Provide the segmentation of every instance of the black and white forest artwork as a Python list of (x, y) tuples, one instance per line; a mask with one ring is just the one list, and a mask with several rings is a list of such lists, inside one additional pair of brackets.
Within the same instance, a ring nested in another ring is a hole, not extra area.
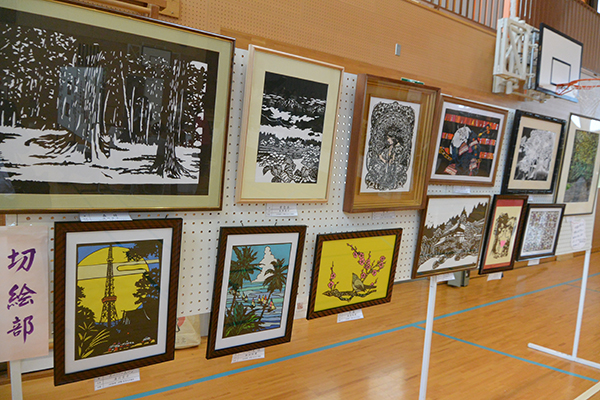
[(365, 153), (360, 192), (405, 192), (410, 190), (413, 164), (416, 129), (416, 122), (418, 121), (420, 105), (387, 99), (371, 97), (370, 103)]
[(449, 270), (473, 268), (477, 265), (479, 259), (489, 205), (489, 197), (471, 197), (462, 196), (458, 197), (429, 197), (424, 221), (421, 232), (421, 238), (416, 268), (416, 272), (413, 277), (437, 274)]
[(326, 84), (266, 71), (265, 76), (261, 112), (259, 139), (255, 177), (256, 182), (315, 184), (318, 176), (321, 151), (328, 85)]
[(204, 195), (208, 194), (218, 60), (218, 52), (193, 47), (76, 22), (0, 8), (0, 34), (1, 38), (0, 67), (2, 74), (0, 90), (0, 193), (49, 194)]
[(552, 163), (555, 152), (554, 146), (556, 142), (555, 138), (556, 133), (551, 131), (524, 127), (519, 147), (516, 167), (514, 173), (514, 179), (524, 181), (547, 181), (551, 171)]

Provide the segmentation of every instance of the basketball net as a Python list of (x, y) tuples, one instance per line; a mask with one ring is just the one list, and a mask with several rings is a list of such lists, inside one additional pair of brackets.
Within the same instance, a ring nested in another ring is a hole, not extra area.
[(582, 114), (589, 117), (596, 118), (600, 118), (600, 78), (596, 78), (592, 79), (583, 79), (577, 80), (563, 84), (556, 84), (556, 94), (561, 95), (572, 93), (573, 96), (577, 97), (580, 104)]

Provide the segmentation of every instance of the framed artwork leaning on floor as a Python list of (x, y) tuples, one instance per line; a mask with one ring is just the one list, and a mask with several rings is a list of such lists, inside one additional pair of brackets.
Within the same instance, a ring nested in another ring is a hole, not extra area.
[(218, 254), (207, 348), (207, 359), (287, 342), (291, 340), (292, 327), (306, 231), (306, 226), (268, 226), (264, 227), (221, 227)]
[(174, 353), (178, 280), (182, 226), (182, 219), (162, 219), (106, 222), (60, 222), (55, 224), (54, 319), (54, 383), (59, 385), (129, 370), (174, 359)]
[(519, 251), (518, 260), (521, 260), (553, 256), (555, 253), (565, 208), (565, 204), (529, 204), (526, 211), (523, 231), (519, 246)]
[(600, 120), (571, 113), (569, 124), (561, 174), (557, 195), (557, 202), (565, 204), (565, 215), (584, 214), (589, 214), (593, 212), (597, 191), (600, 166)]
[(317, 239), (308, 308), (307, 319), (319, 317), (366, 307), (391, 301), (392, 290), (401, 240), (402, 229), (392, 229), (325, 234), (318, 235)]
[(426, 208), (422, 211), (419, 236), (412, 274), (413, 279), (445, 273), (477, 268), (482, 246), (490, 203), (490, 196), (484, 196), (428, 196)]
[(484, 274), (508, 270), (513, 268), (517, 253), (519, 239), (527, 205), (528, 196), (522, 195), (495, 195), (494, 197), (489, 219), (486, 229), (486, 237), (479, 267), (479, 273)]

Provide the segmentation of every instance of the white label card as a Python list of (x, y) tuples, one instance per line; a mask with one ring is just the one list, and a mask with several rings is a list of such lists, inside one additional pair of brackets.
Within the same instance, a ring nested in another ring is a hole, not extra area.
[(81, 222), (109, 221), (132, 221), (131, 216), (126, 212), (122, 212), (118, 213), (80, 213), (79, 217)]
[(454, 186), (453, 189), (454, 193), (470, 194), (471, 192), (471, 188), (468, 186)]
[(298, 216), (297, 204), (266, 204), (266, 212), (267, 216), (272, 217), (287, 217)]
[(443, 282), (453, 280), (455, 279), (455, 277), (454, 273), (444, 273), (446, 274), (437, 275), (437, 282)]
[(586, 223), (585, 219), (572, 217), (570, 219), (572, 232), (571, 239), (571, 246), (573, 250), (580, 250), (585, 248), (587, 239), (586, 234)]
[(540, 260), (539, 258), (537, 259), (533, 259), (528, 261), (528, 266), (538, 265), (540, 264)]
[(232, 357), (232, 363), (234, 363), (252, 360), (265, 358), (265, 348), (260, 348), (262, 349), (258, 349), (240, 353), (234, 354)]
[(100, 377), (94, 379), (94, 386), (96, 391), (106, 388), (123, 384), (139, 381), (140, 379), (139, 369), (131, 370), (113, 374)]
[(487, 281), (495, 280), (499, 280), (503, 278), (503, 272), (495, 272), (497, 273), (492, 273), (488, 274)]
[(395, 218), (396, 214), (395, 212), (391, 211), (386, 211), (382, 212), (373, 212), (372, 216), (372, 220), (378, 220), (391, 219)]
[(364, 318), (363, 314), (362, 309), (357, 309), (359, 310), (354, 310), (338, 314), (337, 317), (337, 323), (345, 322), (355, 320), (362, 319)]

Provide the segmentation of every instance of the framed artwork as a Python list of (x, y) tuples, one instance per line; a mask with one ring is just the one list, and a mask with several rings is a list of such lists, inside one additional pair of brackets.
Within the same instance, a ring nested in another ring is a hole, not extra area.
[(490, 203), (490, 196), (428, 196), (426, 207), (421, 217), (421, 224), (412, 273), (412, 279), (476, 268), (478, 264), (485, 231), (485, 227)]
[(429, 183), (446, 184), (452, 185), (457, 184), (488, 186), (494, 185), (508, 111), (493, 107), (444, 96), (443, 101), (440, 121), (436, 144), (432, 149), (433, 164)]
[(557, 202), (566, 204), (565, 215), (584, 214), (589, 214), (593, 212), (597, 191), (600, 166), (600, 147), (599, 143), (600, 131), (600, 120), (575, 114), (571, 114), (569, 123), (562, 169), (557, 194)]
[(306, 230), (306, 226), (275, 226), (273, 227), (222, 227), (220, 232), (218, 256), (207, 346), (207, 359), (270, 346), (290, 341)]
[(554, 118), (517, 110), (515, 116), (509, 151), (507, 156), (502, 193), (509, 194), (554, 194), (563, 152), (564, 132), (565, 121)]
[(522, 237), (520, 243), (518, 260), (547, 257), (555, 255), (556, 246), (558, 241), (563, 215), (565, 208), (565, 204), (529, 204), (527, 208)]
[(486, 241), (484, 245), (481, 260), (479, 267), (479, 273), (484, 274), (508, 270), (513, 268), (517, 253), (518, 247), (518, 239), (520, 236), (528, 200), (528, 196), (522, 195), (495, 195), (494, 197), (486, 230)]
[(60, 385), (115, 373), (171, 360), (174, 355), (178, 279), (182, 225), (182, 219), (163, 219), (108, 222), (60, 222), (55, 224), (54, 319), (54, 383)]
[(337, 122), (338, 105), (344, 69), (338, 66), (256, 46), (250, 45), (244, 100), (243, 121), (239, 160), (236, 196), (237, 202), (296, 202), (301, 201), (326, 202), (328, 198), (329, 179)]
[(0, 30), (4, 43), (0, 65), (5, 77), (0, 92), (0, 212), (51, 212), (105, 210), (220, 210), (234, 45), (233, 39), (171, 24), (62, 3), (34, 0), (10, 2), (0, 8), (3, 17)]
[(392, 290), (402, 233), (402, 228), (393, 229), (327, 234), (318, 235), (317, 240), (308, 307), (307, 319), (310, 319), (384, 303), (391, 300)]
[(425, 201), (428, 177), (428, 158), (432, 143), (431, 137), (437, 116), (436, 107), (440, 89), (428, 86), (368, 75), (359, 75), (357, 79), (353, 122), (346, 179), (346, 185), (343, 210), (350, 213), (422, 208)]

